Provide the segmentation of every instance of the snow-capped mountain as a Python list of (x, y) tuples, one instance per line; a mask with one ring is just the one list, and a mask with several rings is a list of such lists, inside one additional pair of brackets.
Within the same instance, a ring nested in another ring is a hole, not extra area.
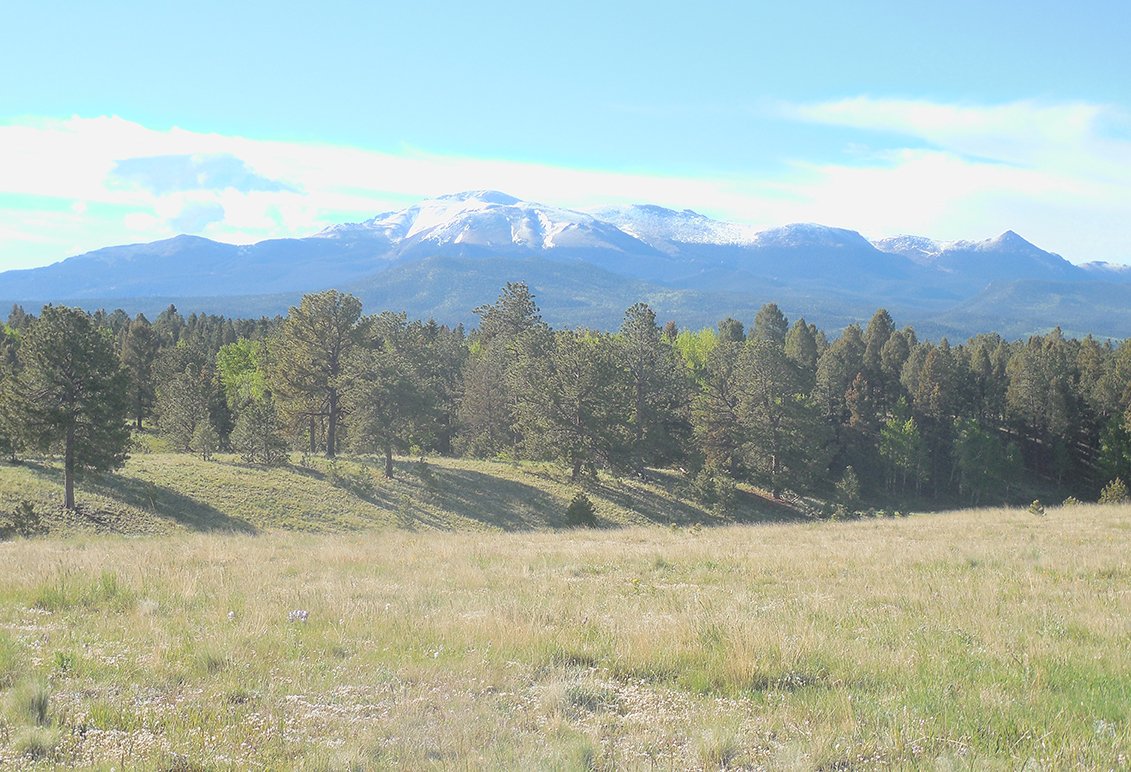
[[(97, 250), (43, 268), (0, 273), (0, 303), (66, 302), (128, 309), (181, 298), (181, 304), (233, 314), (284, 312), (302, 293), (332, 287), (358, 293), (366, 301), (444, 320), (473, 321), (469, 309), (492, 300), (502, 281), (528, 281), (546, 301), (547, 318), (554, 321), (553, 304), (560, 293), (561, 323), (617, 326), (625, 301), (644, 300), (690, 324), (710, 323), (730, 313), (740, 319), (768, 300), (832, 327), (869, 315), (880, 305), (912, 322), (973, 302), (995, 284), (993, 298), (1020, 298), (1037, 291), (1023, 282), (1038, 283), (1045, 298), (1069, 281), (1077, 298), (1088, 296), (1087, 284), (1131, 285), (1131, 271), (1105, 266), (1078, 267), (1009, 231), (984, 241), (941, 242), (919, 236), (899, 236), (870, 242), (854, 230), (807, 223), (764, 229), (716, 220), (696, 212), (641, 204), (584, 212), (522, 200), (498, 191), (480, 190), (436, 197), (359, 222), (334, 225), (306, 238), (274, 240), (238, 247), (192, 236)], [(1131, 335), (1131, 308), (1118, 308), (1113, 319), (1125, 317)], [(999, 301), (987, 300), (989, 317), (998, 312)], [(1097, 310), (1120, 292), (1109, 290)], [(1002, 283), (1019, 285), (1003, 293)]]
[(920, 264), (957, 277), (963, 277), (972, 283), (1014, 279), (1073, 280), (1085, 278), (1085, 272), (1060, 256), (1037, 247), (1011, 230), (1007, 230), (997, 237), (979, 241), (936, 242), (920, 237), (900, 237), (878, 241), (877, 247), (906, 257)]
[(398, 212), (387, 212), (361, 223), (332, 226), (315, 235), (326, 238), (356, 238), (370, 235), (387, 240), (401, 250), (460, 245), (477, 249), (521, 249), (538, 251), (587, 248), (632, 251), (642, 248), (638, 240), (611, 224), (586, 213), (522, 201), (499, 191), (481, 190), (442, 196), (423, 201)]

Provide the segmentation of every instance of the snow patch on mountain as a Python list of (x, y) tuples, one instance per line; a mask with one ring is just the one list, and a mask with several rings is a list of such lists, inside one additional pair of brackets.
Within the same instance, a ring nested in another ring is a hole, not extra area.
[(752, 244), (757, 247), (786, 249), (805, 248), (822, 248), (843, 249), (847, 248), (873, 250), (873, 245), (856, 231), (810, 223), (799, 223), (757, 232)]
[(758, 229), (750, 226), (715, 220), (688, 209), (678, 211), (654, 205), (635, 204), (629, 206), (605, 208), (593, 212), (596, 217), (617, 227), (626, 233), (656, 248), (662, 248), (668, 244), (697, 244), (742, 245), (753, 243)]
[(907, 235), (889, 237), (873, 240), (872, 244), (881, 251), (902, 256), (919, 264), (926, 264), (942, 252), (945, 247), (943, 243), (921, 236)]

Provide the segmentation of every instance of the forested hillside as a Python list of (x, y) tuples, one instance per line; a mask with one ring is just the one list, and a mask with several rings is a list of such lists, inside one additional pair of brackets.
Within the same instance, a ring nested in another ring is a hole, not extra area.
[(864, 329), (852, 324), (835, 340), (803, 319), (789, 321), (773, 303), (764, 306), (750, 323), (724, 318), (715, 328), (692, 330), (661, 323), (647, 304), (632, 305), (616, 333), (549, 328), (526, 285), (508, 283), (495, 303), (475, 309), (479, 326), (470, 332), (387, 312), (366, 317), (358, 298), (332, 290), (307, 296), (284, 317), (242, 320), (167, 310), (154, 319), (46, 306), (37, 317), (14, 307), (4, 331), (0, 439), (12, 461), (46, 452), (62, 456), (68, 477), (119, 467), (128, 450), (127, 421), (136, 431), (158, 431), (173, 450), (208, 457), (219, 450), (239, 453), (248, 464), (285, 464), (293, 451), (332, 458), (344, 452), (378, 454), (389, 477), (397, 454), (550, 460), (576, 482), (603, 470), (622, 477), (648, 478), (663, 468), (679, 470), (702, 502), (725, 507), (742, 481), (788, 501), (823, 500), (828, 514), (872, 507), (971, 505), (1120, 496), (1131, 467), (1131, 343), (1065, 338), (1059, 330), (1018, 343), (984, 334), (960, 343), (923, 341), (879, 309)]

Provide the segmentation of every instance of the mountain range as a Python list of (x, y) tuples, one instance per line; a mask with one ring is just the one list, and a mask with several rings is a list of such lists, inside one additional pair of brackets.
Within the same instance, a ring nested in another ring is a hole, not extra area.
[(715, 220), (692, 211), (639, 205), (582, 212), (524, 201), (496, 191), (473, 191), (430, 199), (362, 222), (334, 225), (306, 238), (269, 240), (242, 247), (186, 235), (151, 243), (106, 247), (44, 267), (0, 273), (0, 302), (31, 307), (50, 302), (154, 314), (173, 302), (182, 310), (242, 316), (283, 313), (305, 293), (333, 287), (359, 295), (369, 311), (391, 309), (447, 323), (474, 323), (473, 307), (492, 301), (508, 280), (530, 284), (546, 320), (555, 326), (616, 328), (629, 304), (648, 301), (661, 320), (674, 319), (680, 326), (708, 326), (729, 315), (748, 322), (763, 303), (776, 302), (792, 319), (801, 316), (832, 332), (885, 306), (900, 324), (912, 324), (924, 337), (961, 336), (993, 331), (1014, 338), (1060, 326), (1068, 334), (1131, 337), (1131, 269), (1102, 263), (1079, 265), (1037, 247), (1011, 231), (983, 241), (940, 242), (914, 235), (870, 241), (855, 231), (814, 224), (795, 224), (764, 230)]

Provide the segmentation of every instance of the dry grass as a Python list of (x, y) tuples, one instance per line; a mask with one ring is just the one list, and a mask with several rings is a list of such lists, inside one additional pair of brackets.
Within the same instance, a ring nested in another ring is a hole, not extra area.
[[(37, 684), (50, 696), (42, 723), (13, 710), (0, 717), (0, 765), (316, 768), (847, 768), (899, 766), (982, 768), (1127, 768), (1131, 690), (1131, 508), (1084, 506), (1034, 516), (1022, 510), (984, 510), (900, 519), (699, 529), (658, 527), (523, 533), (371, 531), (328, 534), (192, 535), (25, 540), (0, 544), (0, 690), (21, 695)], [(287, 621), (296, 608), (310, 612), (306, 623)]]
[(263, 468), (241, 463), (236, 457), (220, 455), (208, 462), (186, 454), (152, 452), (135, 454), (121, 471), (81, 483), (78, 492), (79, 514), (61, 510), (62, 476), (59, 464), (33, 461), (18, 465), (0, 465), (0, 532), (10, 514), (29, 507), (52, 534), (117, 533), (135, 535), (211, 531), (250, 533), (275, 530), (330, 532), (396, 527), (403, 530), (514, 531), (562, 527), (570, 498), (583, 489), (596, 505), (599, 522), (605, 525), (622, 525), (754, 522), (792, 516), (748, 489), (740, 491), (730, 510), (720, 513), (693, 500), (687, 480), (675, 473), (655, 472), (649, 482), (606, 476), (571, 485), (566, 472), (554, 464), (510, 463), (447, 458), (397, 459), (395, 480), (383, 478), (383, 460), (365, 457), (344, 459), (332, 464), (320, 458), (303, 461), (296, 453), (287, 467)]

